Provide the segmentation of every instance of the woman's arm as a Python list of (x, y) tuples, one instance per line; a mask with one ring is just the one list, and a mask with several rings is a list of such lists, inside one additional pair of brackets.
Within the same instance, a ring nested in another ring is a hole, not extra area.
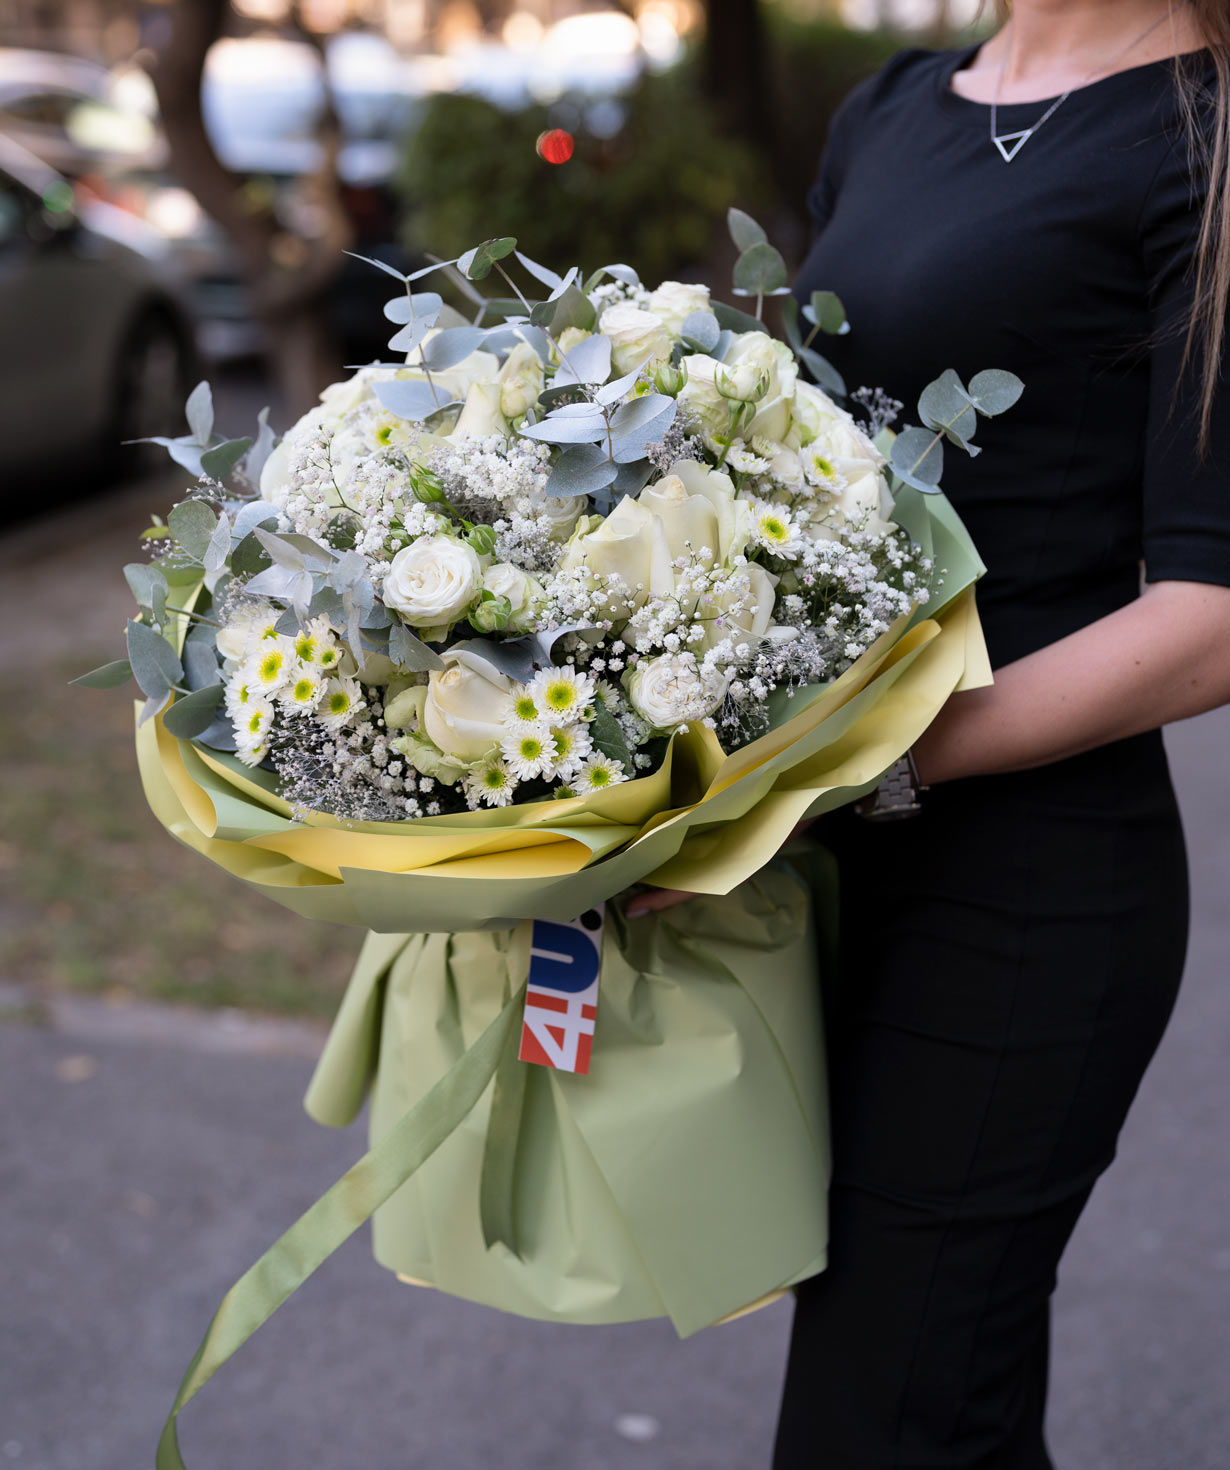
[[(955, 695), (912, 749), (922, 780), (929, 785), (965, 777), (1009, 772), (1043, 765), (1230, 702), (1230, 587), (1196, 582), (1164, 581), (1150, 584), (1139, 599), (1071, 635), (997, 671), (994, 686)], [(633, 896), (625, 911), (631, 917), (673, 906), (692, 895), (674, 890), (659, 890)]]
[(1061, 640), (996, 671), (994, 686), (955, 695), (912, 749), (922, 779), (927, 785), (969, 776), (1004, 773), (1044, 765), (1230, 702), (1230, 588), (1198, 582), (1162, 581), (1149, 585), (1139, 599)]

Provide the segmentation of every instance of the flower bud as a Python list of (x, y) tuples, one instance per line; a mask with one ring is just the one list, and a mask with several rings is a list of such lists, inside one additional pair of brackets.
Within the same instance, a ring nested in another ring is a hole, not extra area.
[(688, 382), (687, 368), (681, 363), (676, 366), (664, 361), (652, 363), (651, 374), (654, 385), (658, 392), (675, 398)]
[(418, 501), (425, 504), (437, 503), (445, 501), (445, 495), (438, 477), (429, 469), (422, 465), (413, 465), (410, 470), (409, 475), (412, 492)]
[(497, 539), (495, 530), (490, 526), (481, 524), (472, 526), (465, 536), (465, 540), (479, 556), (489, 556), (494, 553)]
[(496, 595), (484, 590), (480, 601), (469, 613), (469, 622), (479, 633), (492, 633), (506, 629), (512, 614), (512, 605), (509, 598)]

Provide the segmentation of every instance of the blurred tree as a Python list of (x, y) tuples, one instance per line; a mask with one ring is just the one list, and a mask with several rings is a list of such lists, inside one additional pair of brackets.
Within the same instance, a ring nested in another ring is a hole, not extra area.
[(208, 49), (225, 33), (230, 11), (228, 0), (176, 0), (169, 38), (150, 69), (174, 172), (225, 232), (238, 254), (256, 317), (264, 329), (268, 361), (288, 411), (296, 416), (310, 408), (321, 389), (340, 375), (340, 360), (324, 323), (323, 300), (343, 265), (343, 252), (351, 242), (350, 226), (341, 199), (336, 165), (341, 131), (333, 108), (325, 107), (319, 120), (320, 162), (314, 174), (301, 181), (301, 191), (311, 208), (299, 212), (313, 223), (313, 234), (294, 231), (278, 218), (269, 200), (259, 197), (221, 163), (207, 134), (202, 111), (202, 83)]

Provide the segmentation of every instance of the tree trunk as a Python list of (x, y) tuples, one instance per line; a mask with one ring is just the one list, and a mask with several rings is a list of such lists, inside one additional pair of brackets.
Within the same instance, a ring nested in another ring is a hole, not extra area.
[(336, 160), (340, 145), (335, 118), (328, 109), (323, 117), (322, 162), (315, 175), (301, 182), (318, 208), (309, 212), (323, 223), (311, 239), (289, 232), (270, 210), (253, 211), (244, 195), (241, 182), (221, 164), (208, 137), (202, 116), (201, 89), (206, 57), (212, 43), (222, 36), (229, 8), (226, 0), (177, 0), (170, 38), (151, 71), (174, 173), (223, 230), (238, 254), (254, 312), (268, 342), (267, 357), (288, 412), (297, 417), (312, 406), (320, 390), (339, 375), (340, 360), (321, 319), (324, 297), (341, 268), (351, 234), (337, 185)]

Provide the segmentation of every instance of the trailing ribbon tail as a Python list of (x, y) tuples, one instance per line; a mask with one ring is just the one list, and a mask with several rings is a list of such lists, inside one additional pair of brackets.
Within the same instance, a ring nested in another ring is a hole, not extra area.
[(521, 985), (476, 1042), (400, 1120), (380, 1144), (371, 1150), (318, 1199), (226, 1293), (181, 1383), (159, 1441), (155, 1470), (185, 1470), (177, 1438), (177, 1415), (208, 1380), (337, 1249), (435, 1152), (477, 1104), (520, 1026), (525, 990)]

